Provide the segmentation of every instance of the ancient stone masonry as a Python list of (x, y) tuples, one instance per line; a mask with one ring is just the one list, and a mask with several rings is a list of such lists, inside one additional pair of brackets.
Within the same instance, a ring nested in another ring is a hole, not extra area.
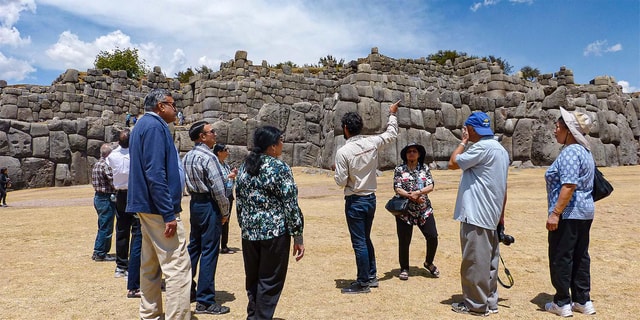
[(251, 135), (256, 127), (265, 124), (273, 125), (285, 131), (285, 145), (282, 158), (292, 166), (332, 167), (335, 149), (344, 144), (340, 123), (342, 115), (350, 111), (358, 111), (365, 120), (364, 134), (384, 132), (390, 103), (402, 100), (398, 114), (400, 133), (397, 142), (383, 148), (380, 157), (380, 169), (390, 169), (400, 162), (399, 150), (410, 141), (421, 143), (427, 148), (427, 160), (433, 168), (445, 168), (450, 154), (458, 143), (464, 121), (471, 112), (481, 109), (492, 117), (496, 136), (508, 151), (514, 166), (548, 166), (561, 151), (553, 135), (555, 121), (560, 116), (559, 107), (588, 113), (595, 122), (588, 138), (598, 166), (638, 165), (640, 128), (638, 124), (640, 98), (623, 93), (612, 77), (597, 76), (588, 84), (575, 84), (572, 71), (562, 66), (557, 73), (541, 75), (534, 83), (513, 75), (505, 75), (500, 67), (479, 59), (461, 57), (442, 66), (426, 59), (395, 59), (381, 55), (374, 47), (368, 57), (353, 61), (340, 68), (330, 67), (313, 74), (309, 69), (295, 70), (287, 66), (275, 71), (266, 61), (254, 66), (244, 51), (237, 51), (233, 60), (222, 64), (218, 72), (194, 75), (187, 85), (166, 77), (158, 66), (141, 81), (127, 79), (125, 71), (89, 70), (85, 73), (69, 69), (49, 86), (22, 85), (10, 86), (0, 79), (0, 166), (8, 166), (15, 188), (89, 184), (91, 167), (98, 157), (101, 143), (115, 142), (118, 131), (124, 127), (126, 113), (142, 116), (144, 95), (152, 88), (165, 88), (171, 91), (186, 120), (186, 127), (172, 127), (176, 144), (182, 154), (193, 147), (187, 133), (188, 124), (203, 119), (212, 123), (218, 135), (218, 142), (229, 144), (231, 151), (230, 163), (239, 165), (251, 146)]

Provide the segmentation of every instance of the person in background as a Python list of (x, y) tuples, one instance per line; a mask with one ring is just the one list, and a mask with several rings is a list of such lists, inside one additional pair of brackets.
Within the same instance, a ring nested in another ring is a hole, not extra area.
[[(226, 192), (229, 203), (229, 217), (230, 215), (234, 199), (233, 190), (238, 170), (235, 168), (231, 169), (229, 165), (225, 161), (229, 155), (229, 148), (224, 144), (216, 144), (213, 149), (214, 154), (217, 156), (225, 180)], [(227, 220), (222, 226), (221, 246), (220, 253), (226, 254), (231, 253), (235, 253), (235, 250), (228, 248), (229, 220)]]
[(409, 280), (409, 249), (412, 236), (413, 226), (416, 224), (426, 239), (426, 256), (423, 266), (434, 277), (439, 277), (439, 270), (433, 263), (438, 245), (438, 237), (435, 220), (431, 203), (427, 195), (434, 190), (434, 182), (429, 168), (424, 164), (426, 153), (424, 146), (414, 143), (410, 143), (401, 150), (401, 157), (403, 164), (397, 166), (394, 171), (394, 188), (397, 195), (410, 199), (407, 209), (407, 213), (396, 216), (396, 228), (397, 232), (400, 270), (399, 276), (400, 280)]
[(94, 198), (94, 204), (98, 217), (98, 229), (94, 245), (94, 249), (92, 257), (93, 261), (114, 261), (115, 257), (107, 253), (110, 251), (113, 231), (115, 214), (116, 210), (115, 205), (115, 190), (113, 186), (113, 173), (106, 160), (112, 150), (109, 144), (105, 143), (100, 148), (101, 158), (92, 166), (92, 184), (95, 191)]
[(561, 116), (556, 123), (554, 133), (557, 142), (563, 145), (559, 155), (545, 173), (548, 205), (546, 228), (548, 232), (548, 252), (551, 283), (556, 291), (553, 301), (545, 304), (546, 310), (562, 317), (571, 317), (574, 311), (589, 315), (595, 314), (596, 311), (590, 298), (590, 258), (589, 254), (590, 230), (595, 214), (595, 208), (592, 193), (595, 170), (595, 163), (590, 152), (590, 146), (585, 136), (589, 133), (592, 122), (588, 115), (577, 111), (569, 112), (560, 107)]
[(197, 302), (195, 310), (195, 314), (223, 314), (228, 313), (230, 309), (217, 303), (215, 299), (215, 277), (218, 260), (222, 224), (228, 220), (230, 209), (225, 187), (225, 180), (217, 158), (211, 150), (216, 141), (216, 134), (211, 125), (205, 121), (200, 121), (193, 124), (189, 130), (189, 138), (195, 142), (194, 148), (183, 157), (183, 166), (187, 177), (186, 182), (190, 197), (190, 219), (191, 229), (188, 249), (190, 256), (192, 268), (192, 278), (195, 279), (198, 262), (200, 262), (197, 285), (192, 279), (191, 295)]
[[(179, 157), (168, 124), (175, 120), (177, 112), (173, 98), (167, 89), (152, 89), (144, 99), (144, 108), (146, 112), (137, 123), (130, 135), (130, 167), (126, 212), (136, 212), (140, 220), (142, 232), (142, 242), (140, 276), (140, 288), (141, 292), (140, 319), (191, 319), (190, 302), (191, 274), (191, 265), (187, 250), (186, 233), (180, 216), (182, 191), (183, 187)], [(163, 272), (166, 277), (166, 311), (163, 316), (163, 301), (161, 286)]]
[[(458, 191), (454, 214), (454, 219), (460, 222), (460, 240), (462, 255), (462, 261), (460, 271), (463, 296), (463, 302), (452, 303), (452, 311), (459, 313), (485, 316), (498, 311), (497, 274), (499, 259), (499, 228), (503, 229), (504, 213), (507, 197), (507, 180), (509, 163), (509, 155), (502, 145), (494, 138), (489, 116), (483, 112), (474, 112), (466, 119), (462, 132), (462, 140), (452, 153), (449, 162), (449, 169), (463, 169)], [(474, 143), (465, 151), (469, 141)]]
[(371, 240), (370, 235), (376, 207), (376, 199), (375, 192), (377, 188), (376, 172), (378, 165), (378, 148), (394, 140), (398, 133), (398, 127), (396, 114), (400, 100), (390, 106), (387, 127), (384, 133), (368, 137), (360, 135), (363, 125), (362, 117), (357, 112), (348, 112), (341, 119), (343, 134), (346, 141), (345, 145), (337, 150), (335, 158), (335, 170), (334, 179), (337, 185), (344, 188), (345, 202), (345, 214), (353, 248), (356, 256), (357, 278), (349, 287), (342, 288), (341, 292), (346, 294), (369, 293), (371, 287), (378, 287), (377, 271), (374, 247)]
[(7, 189), (12, 186), (11, 185), (11, 180), (8, 175), (8, 168), (4, 167), (0, 169), (0, 194), (1, 206), (3, 207), (7, 207), (6, 199), (7, 193)]
[(130, 166), (129, 147), (129, 143), (130, 129), (126, 128), (119, 133), (118, 142), (118, 147), (112, 151), (107, 158), (107, 162), (113, 171), (113, 184), (116, 190), (116, 267), (114, 275), (116, 278), (121, 277), (127, 277), (127, 287), (128, 291), (127, 296), (130, 298), (140, 298), (139, 281), (140, 253), (141, 241), (136, 241), (141, 235), (139, 221), (135, 213), (126, 211), (128, 182)]
[(242, 237), (242, 249), (246, 280), (246, 287), (248, 298), (247, 319), (272, 319), (286, 279), (292, 236), (294, 240), (293, 255), (297, 261), (303, 258), (305, 250), (303, 239), (304, 218), (297, 201), (298, 191), (290, 167), (283, 161), (277, 158), (282, 154), (283, 136), (280, 130), (271, 126), (264, 126), (256, 129), (253, 136), (253, 147), (239, 170), (236, 184), (237, 205), (236, 209)]

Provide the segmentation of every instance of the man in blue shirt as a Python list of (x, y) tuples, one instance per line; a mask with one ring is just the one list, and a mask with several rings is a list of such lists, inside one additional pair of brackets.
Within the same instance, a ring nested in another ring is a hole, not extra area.
[[(462, 169), (463, 171), (458, 191), (454, 215), (454, 219), (460, 222), (460, 239), (462, 251), (461, 278), (463, 301), (452, 304), (452, 310), (459, 313), (479, 315), (485, 315), (498, 312), (497, 275), (499, 259), (499, 236), (497, 230), (498, 224), (502, 221), (507, 197), (507, 180), (509, 161), (509, 155), (499, 142), (495, 140), (488, 115), (483, 112), (474, 112), (467, 119), (463, 128), (462, 141), (453, 152), (449, 161), (449, 169)], [(475, 143), (465, 151), (468, 141)]]
[(187, 249), (185, 228), (180, 217), (182, 192), (183, 188), (178, 154), (167, 124), (175, 121), (177, 112), (174, 101), (169, 91), (162, 89), (152, 89), (146, 97), (144, 103), (145, 114), (140, 118), (130, 136), (130, 168), (126, 211), (138, 213), (142, 230), (142, 247), (140, 273), (140, 286), (141, 292), (140, 319), (160, 319), (163, 313), (162, 306), (161, 275), (166, 274), (166, 310), (164, 319), (182, 319), (187, 320), (191, 318), (190, 305), (191, 265)]

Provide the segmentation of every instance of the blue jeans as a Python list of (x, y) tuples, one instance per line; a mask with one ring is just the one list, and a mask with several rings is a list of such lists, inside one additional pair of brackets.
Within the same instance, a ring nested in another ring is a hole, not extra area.
[(96, 210), (98, 217), (98, 229), (94, 246), (94, 254), (99, 257), (104, 257), (111, 250), (111, 241), (113, 233), (115, 213), (116, 213), (115, 203), (110, 200), (110, 194), (104, 193), (96, 193), (94, 197), (94, 207)]
[[(194, 201), (193, 198), (190, 203), (190, 222), (191, 226), (190, 239), (188, 246), (188, 251), (190, 256), (192, 269), (192, 279), (195, 277), (199, 260), (200, 263), (196, 293), (196, 301), (207, 306), (215, 303), (215, 274), (218, 260), (221, 234), (221, 214), (217, 205), (211, 200)], [(192, 293), (196, 285), (195, 280), (192, 284)]]
[(133, 220), (131, 231), (131, 245), (129, 255), (129, 259), (127, 285), (127, 290), (135, 290), (140, 288), (140, 270), (141, 258), (142, 236), (139, 218), (136, 215)]
[(355, 252), (357, 269), (357, 282), (364, 286), (369, 281), (375, 279), (377, 273), (374, 246), (371, 241), (370, 235), (376, 207), (376, 197), (374, 193), (366, 196), (358, 196), (354, 195), (345, 197), (345, 211), (347, 223), (351, 238), (352, 246)]

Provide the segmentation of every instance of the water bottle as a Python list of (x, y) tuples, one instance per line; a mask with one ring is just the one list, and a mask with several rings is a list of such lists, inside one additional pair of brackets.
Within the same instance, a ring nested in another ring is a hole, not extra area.
[(234, 180), (232, 179), (227, 179), (226, 181), (226, 185), (224, 186), (228, 189), (226, 190), (230, 190), (232, 189), (234, 184)]

